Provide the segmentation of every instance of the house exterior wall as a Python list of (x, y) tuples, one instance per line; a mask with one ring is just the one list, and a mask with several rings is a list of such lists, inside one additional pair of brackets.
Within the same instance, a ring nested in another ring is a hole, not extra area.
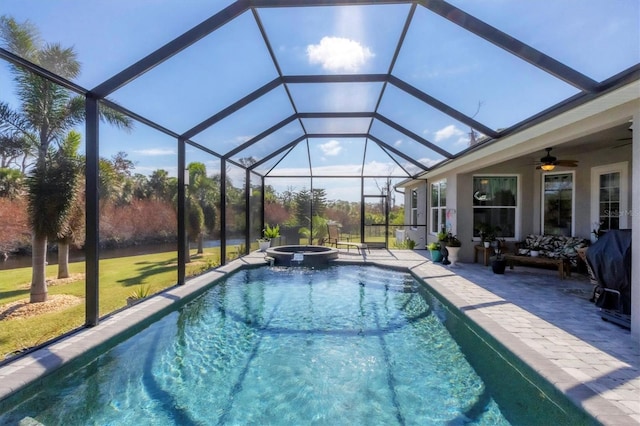
[[(591, 174), (593, 167), (604, 166), (612, 164), (626, 162), (628, 171), (627, 180), (627, 190), (628, 208), (632, 205), (633, 194), (632, 173), (633, 166), (632, 155), (632, 145), (616, 148), (608, 148), (576, 157), (580, 161), (579, 174), (577, 174), (578, 201), (581, 203), (576, 205), (576, 230), (580, 236), (589, 236), (594, 228), (593, 218), (587, 213), (590, 212), (592, 199)], [(626, 227), (630, 227), (631, 224), (629, 220)]]

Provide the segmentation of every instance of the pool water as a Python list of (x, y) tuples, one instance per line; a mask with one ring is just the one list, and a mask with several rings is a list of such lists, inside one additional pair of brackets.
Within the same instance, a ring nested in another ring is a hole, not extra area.
[[(28, 416), (46, 425), (149, 425), (257, 424), (262, 425), (440, 425), (493, 425), (510, 424), (488, 387), (476, 373), (444, 325), (449, 312), (432, 297), (425, 297), (424, 286), (405, 273), (373, 267), (344, 266), (315, 270), (299, 268), (259, 268), (239, 271), (222, 280), (205, 294), (102, 355), (83, 368), (43, 390), (1, 417), (0, 424), (14, 424)], [(530, 398), (531, 404), (538, 407), (539, 394)]]

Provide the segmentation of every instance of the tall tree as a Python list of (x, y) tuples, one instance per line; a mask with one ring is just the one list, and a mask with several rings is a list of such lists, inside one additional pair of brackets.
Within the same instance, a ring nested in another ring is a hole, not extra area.
[(58, 278), (69, 278), (69, 248), (72, 243), (76, 243), (82, 239), (80, 234), (84, 229), (84, 213), (82, 197), (83, 191), (84, 181), (81, 177), (81, 165), (80, 156), (78, 152), (81, 142), (81, 134), (76, 131), (70, 131), (56, 154), (64, 160), (63, 164), (67, 167), (71, 167), (75, 169), (72, 182), (56, 183), (64, 188), (69, 184), (73, 187), (66, 202), (70, 205), (64, 207), (66, 212), (64, 220), (57, 234), (55, 239), (58, 245)]
[(187, 169), (189, 173), (189, 185), (187, 188), (187, 217), (188, 235), (191, 240), (197, 241), (197, 253), (202, 254), (204, 250), (203, 244), (205, 225), (205, 215), (203, 207), (204, 201), (206, 199), (207, 185), (206, 167), (204, 163), (198, 162), (188, 164)]
[[(28, 160), (31, 153), (31, 147), (27, 138), (19, 134), (11, 134), (8, 132), (5, 133), (1, 127), (0, 130), (0, 168), (17, 167), (22, 174), (26, 171), (28, 164)], [(6, 110), (7, 104), (2, 104), (0, 101), (0, 117), (5, 116), (2, 110)], [(0, 121), (0, 128), (2, 124)]]
[(154, 197), (159, 200), (167, 201), (172, 202), (172, 195), (170, 179), (169, 175), (167, 170), (162, 169), (154, 170), (149, 178), (148, 184), (150, 189), (150, 194)]
[(314, 188), (312, 192), (312, 200), (313, 216), (324, 216), (325, 211), (327, 203), (326, 196), (326, 191), (321, 188)]
[(13, 199), (21, 195), (22, 191), (22, 186), (23, 174), (18, 170), (12, 168), (8, 168), (0, 167), (0, 197), (10, 198)]
[[(60, 213), (69, 214), (73, 201), (73, 191), (69, 192), (70, 185), (65, 186), (62, 192), (54, 193), (49, 190), (63, 184), (63, 180), (72, 180), (76, 171), (69, 160), (55, 154), (69, 131), (84, 121), (84, 97), (75, 95), (59, 85), (17, 66), (12, 66), (11, 70), (16, 87), (16, 94), (20, 103), (19, 110), (14, 111), (10, 108), (0, 108), (0, 126), (28, 139), (34, 146), (35, 164), (29, 175), (29, 209), (32, 225), (33, 265), (30, 302), (44, 302), (47, 298), (47, 291), (45, 271), (48, 238), (58, 236), (67, 219), (61, 215), (50, 217), (53, 205)], [(73, 48), (63, 48), (60, 44), (42, 42), (37, 29), (30, 22), (18, 23), (13, 18), (2, 15), (0, 19), (0, 40), (8, 50), (69, 80), (76, 78), (80, 72), (80, 65)], [(128, 129), (132, 127), (132, 119), (107, 108), (101, 108), (101, 118), (117, 126)]]
[(298, 224), (304, 226), (311, 227), (311, 192), (305, 188), (303, 188), (293, 195), (295, 203), (295, 214)]

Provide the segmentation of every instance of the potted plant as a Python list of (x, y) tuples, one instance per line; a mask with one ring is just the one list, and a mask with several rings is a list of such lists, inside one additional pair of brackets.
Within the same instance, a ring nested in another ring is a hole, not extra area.
[(271, 244), (271, 240), (266, 238), (258, 238), (257, 241), (259, 245), (259, 251), (263, 252), (267, 250), (270, 246)]
[(257, 238), (258, 244), (258, 249), (261, 251), (266, 251), (271, 245), (271, 238), (274, 238), (275, 235), (280, 236), (280, 227), (277, 225), (272, 228), (267, 224), (266, 228), (262, 229), (262, 238)]
[(439, 242), (432, 242), (427, 245), (427, 248), (430, 252), (431, 256), (433, 262), (441, 262), (443, 255), (442, 257), (441, 247)]
[(497, 240), (497, 244), (495, 250), (495, 255), (492, 259), (492, 269), (495, 274), (504, 274), (506, 267), (506, 259), (504, 259), (504, 251), (505, 245), (504, 240)]
[(458, 253), (460, 249), (461, 245), (461, 241), (455, 236), (450, 233), (448, 233), (446, 244), (448, 252), (448, 259), (451, 265), (454, 266), (458, 259)]
[(495, 239), (494, 234), (494, 230), (492, 226), (486, 223), (480, 223), (476, 228), (480, 238), (485, 248), (490, 248), (491, 242)]
[(416, 244), (416, 242), (410, 238), (407, 238), (405, 242), (406, 248), (412, 250), (415, 248)]
[(267, 250), (271, 245), (272, 238), (276, 238), (280, 237), (279, 230), (279, 225), (275, 225), (274, 227), (270, 227), (267, 223), (266, 228), (262, 230), (263, 237), (257, 239), (259, 246), (259, 251), (263, 252)]
[(278, 241), (274, 241), (280, 238), (280, 229), (279, 225), (275, 225), (271, 228), (268, 223), (266, 226), (264, 230), (263, 231), (263, 237), (271, 241), (272, 245), (275, 243), (277, 243), (274, 245), (278, 245)]
[(530, 248), (530, 256), (533, 257), (538, 257), (540, 253), (541, 248), (537, 245), (535, 245)]

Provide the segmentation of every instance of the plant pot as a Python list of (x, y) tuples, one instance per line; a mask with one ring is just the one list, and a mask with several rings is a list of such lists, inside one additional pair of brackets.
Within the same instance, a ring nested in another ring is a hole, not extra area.
[(270, 239), (270, 243), (269, 247), (276, 247), (282, 245), (281, 238), (281, 236), (277, 236), (279, 237), (272, 238)]
[(533, 257), (538, 257), (539, 255), (539, 251), (537, 250), (530, 250), (530, 256)]
[(439, 250), (430, 250), (431, 258), (434, 263), (438, 262), (442, 262), (443, 258), (443, 256), (441, 250), (437, 249)]
[(484, 241), (483, 243), (485, 248), (489, 248), (491, 246), (491, 242), (489, 241)]
[(502, 259), (498, 259), (500, 260), (493, 260), (492, 263), (492, 269), (495, 274), (504, 274), (506, 267), (506, 260)]
[(271, 241), (258, 241), (259, 245), (259, 251), (263, 252), (267, 250), (271, 245)]
[(451, 266), (455, 266), (458, 259), (458, 255), (460, 248), (461, 247), (455, 247), (447, 246), (448, 253), (448, 259), (450, 263)]

